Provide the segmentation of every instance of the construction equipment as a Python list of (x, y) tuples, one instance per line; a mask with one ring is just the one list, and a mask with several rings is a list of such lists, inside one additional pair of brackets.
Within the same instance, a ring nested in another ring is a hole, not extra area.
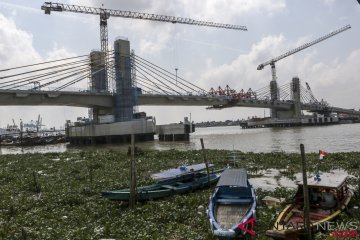
[(50, 14), (51, 11), (62, 12), (64, 11), (69, 12), (91, 14), (100, 16), (100, 32), (101, 50), (104, 54), (105, 60), (105, 66), (106, 80), (107, 78), (107, 71), (108, 63), (107, 65), (108, 43), (108, 35), (107, 20), (111, 17), (109, 16), (116, 17), (129, 18), (147, 20), (165, 22), (185, 24), (229, 29), (238, 30), (242, 30), (246, 31), (248, 29), (244, 26), (235, 25), (218, 23), (202, 21), (193, 20), (193, 19), (163, 15), (143, 13), (129, 11), (115, 10), (110, 9), (89, 7), (83, 6), (71, 5), (59, 3), (45, 2), (40, 8), (45, 11), (45, 14)]
[(280, 60), (300, 51), (305, 49), (320, 42), (336, 35), (351, 28), (351, 25), (347, 25), (330, 33), (310, 42), (300, 46), (277, 57), (270, 60), (261, 64), (257, 67), (257, 70), (262, 70), (265, 66), (269, 65), (271, 66), (272, 76), (272, 81), (276, 81), (277, 77), (276, 76), (276, 72), (275, 63)]
[(39, 132), (39, 130), (41, 127), (41, 120), (42, 120), (40, 116), (40, 115), (39, 113), (38, 118), (36, 122), (36, 132)]

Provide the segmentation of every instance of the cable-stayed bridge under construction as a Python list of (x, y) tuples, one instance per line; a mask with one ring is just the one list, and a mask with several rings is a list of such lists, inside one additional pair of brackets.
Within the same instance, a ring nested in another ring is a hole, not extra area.
[[(267, 86), (259, 90), (236, 91), (228, 86), (213, 88), (208, 91), (201, 88), (177, 75), (158, 66), (136, 55), (130, 49), (130, 42), (125, 39), (119, 39), (114, 42), (114, 49), (105, 54), (100, 51), (94, 51), (89, 55), (74, 57), (0, 70), (0, 105), (4, 106), (19, 105), (51, 105), (85, 107), (91, 109), (91, 120), (86, 125), (94, 125), (102, 123), (105, 116), (113, 116), (112, 123), (119, 123), (130, 122), (138, 118), (136, 111), (136, 106), (143, 105), (170, 106), (205, 106), (209, 108), (218, 109), (233, 107), (271, 108), (271, 118), (281, 120), (290, 119), (294, 122), (301, 123), (302, 111), (305, 110), (327, 116), (334, 114), (346, 114), (350, 116), (360, 116), (360, 111), (331, 106), (325, 101), (316, 99), (311, 90), (309, 85), (301, 86), (299, 78), (294, 78), (288, 83), (278, 87), (273, 81)], [(89, 136), (96, 135), (94, 130)], [(78, 87), (75, 91), (73, 87)]]

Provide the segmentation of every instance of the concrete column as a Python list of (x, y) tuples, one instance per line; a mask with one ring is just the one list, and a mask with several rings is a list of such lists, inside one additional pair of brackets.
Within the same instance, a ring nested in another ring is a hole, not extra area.
[(294, 103), (293, 118), (300, 118), (301, 116), (301, 94), (300, 85), (300, 81), (298, 77), (294, 77), (292, 80), (291, 85), (291, 96)]
[[(277, 82), (274, 80), (273, 79), (270, 83), (270, 92), (272, 104), (275, 100), (276, 101), (279, 99), (278, 92)], [(273, 108), (271, 110), (271, 118), (278, 118), (277, 110)]]
[(115, 58), (115, 65), (114, 63), (115, 73), (116, 90), (115, 99), (115, 107), (114, 111), (115, 115), (115, 121), (128, 121), (132, 120), (133, 116), (133, 110), (135, 103), (135, 90), (132, 86), (131, 72), (130, 51), (130, 42), (125, 39), (117, 39), (114, 44)]
[[(104, 55), (105, 54), (100, 51), (92, 51), (90, 54), (90, 66), (91, 78), (89, 86), (91, 92), (104, 92), (108, 91), (108, 89), (105, 71), (105, 66)], [(99, 109), (93, 108), (92, 111), (92, 118), (96, 124), (98, 121)]]

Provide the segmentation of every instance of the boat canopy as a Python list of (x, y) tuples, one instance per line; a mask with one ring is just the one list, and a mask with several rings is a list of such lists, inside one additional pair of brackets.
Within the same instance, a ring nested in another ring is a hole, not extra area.
[[(206, 165), (204, 163), (200, 163), (202, 164), (188, 165), (180, 166), (180, 167), (167, 170), (163, 171), (159, 173), (152, 174), (151, 177), (155, 180), (162, 180), (172, 178), (185, 174), (202, 171), (206, 169)], [(213, 164), (209, 164), (209, 168), (214, 166)]]
[(226, 169), (222, 174), (218, 183), (217, 182), (217, 187), (222, 186), (233, 186), (244, 187), (248, 187), (248, 180), (247, 173), (245, 169)]
[[(348, 176), (349, 175), (340, 174), (328, 173), (324, 173), (320, 175), (321, 180), (319, 181), (317, 181), (313, 178), (308, 178), (307, 181), (308, 187), (325, 188), (334, 188), (338, 189), (339, 188), (344, 184)], [(299, 181), (301, 182), (298, 182), (298, 185), (303, 185), (303, 181)]]

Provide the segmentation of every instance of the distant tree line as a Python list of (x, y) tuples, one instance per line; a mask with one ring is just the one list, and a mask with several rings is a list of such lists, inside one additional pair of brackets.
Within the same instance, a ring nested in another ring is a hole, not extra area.
[(233, 121), (234, 120), (218, 121), (207, 121), (203, 122), (195, 123), (196, 127), (209, 127), (226, 126), (240, 126), (240, 123), (245, 120), (239, 120), (240, 119)]

